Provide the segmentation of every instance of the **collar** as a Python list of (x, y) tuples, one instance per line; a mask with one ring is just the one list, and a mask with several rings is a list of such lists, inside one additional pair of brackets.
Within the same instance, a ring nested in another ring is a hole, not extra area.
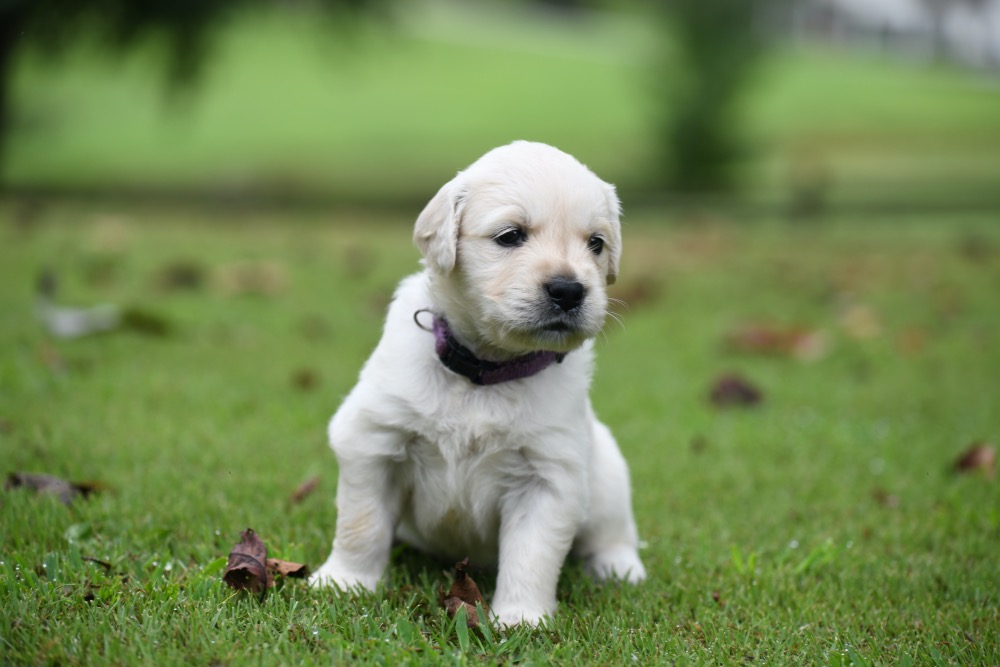
[(437, 355), (444, 366), (453, 372), (465, 377), (477, 385), (492, 385), (533, 376), (555, 363), (561, 363), (566, 354), (549, 351), (541, 351), (529, 353), (504, 362), (496, 362), (480, 359), (468, 348), (461, 344), (454, 336), (444, 318), (434, 314), (432, 331), (435, 337), (435, 347)]

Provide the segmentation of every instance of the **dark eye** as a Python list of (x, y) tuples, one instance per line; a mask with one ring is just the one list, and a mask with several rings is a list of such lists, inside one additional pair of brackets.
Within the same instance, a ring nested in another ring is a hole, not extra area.
[(523, 230), (517, 229), (510, 229), (494, 237), (495, 242), (500, 246), (510, 248), (517, 247), (523, 244), (527, 237)]
[(600, 255), (603, 250), (604, 246), (604, 239), (599, 236), (595, 235), (589, 239), (588, 244), (588, 248), (592, 251), (594, 255)]

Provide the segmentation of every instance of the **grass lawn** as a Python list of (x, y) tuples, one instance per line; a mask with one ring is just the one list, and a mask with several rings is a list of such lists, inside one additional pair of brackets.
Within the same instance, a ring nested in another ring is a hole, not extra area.
[[(288, 579), (261, 602), (228, 589), (220, 579), (227, 553), (248, 525), (264, 537), (271, 555), (318, 566), (327, 554), (334, 524), (335, 460), (325, 446), (324, 426), (378, 337), (384, 308), (398, 279), (417, 267), (407, 216), (391, 219), (343, 213), (271, 213), (69, 205), (17, 209), (8, 202), (0, 212), (0, 446), (5, 471), (43, 472), (106, 484), (106, 490), (69, 505), (16, 488), (0, 494), (0, 651), (6, 664), (327, 664), (343, 662), (446, 664), (999, 664), (1000, 656), (1000, 487), (985, 472), (953, 473), (952, 462), (974, 442), (998, 442), (997, 379), (1000, 367), (1000, 231), (989, 216), (835, 219), (816, 225), (669, 218), (649, 210), (628, 215), (623, 271), (615, 293), (631, 305), (600, 341), (593, 395), (597, 412), (615, 431), (633, 472), (635, 508), (650, 580), (638, 588), (593, 586), (571, 562), (559, 583), (560, 614), (544, 629), (468, 631), (450, 621), (436, 599), (447, 567), (404, 549), (396, 553), (385, 591), (358, 599), (339, 599)], [(145, 326), (71, 341), (51, 339), (33, 317), (33, 283), (45, 266), (58, 271), (61, 301), (75, 304), (120, 303), (143, 311)], [(807, 330), (813, 337), (808, 359), (736, 350), (724, 341), (747, 324)], [(714, 378), (729, 371), (744, 374), (765, 396), (755, 407), (718, 409), (706, 398)], [(319, 477), (318, 489), (295, 504), (288, 499), (303, 480)], [(476, 576), (488, 597), (494, 584), (487, 571)]]

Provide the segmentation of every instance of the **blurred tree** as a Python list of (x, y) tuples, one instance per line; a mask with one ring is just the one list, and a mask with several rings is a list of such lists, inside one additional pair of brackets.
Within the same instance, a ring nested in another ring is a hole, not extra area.
[[(114, 53), (121, 53), (148, 41), (161, 41), (166, 47), (165, 81), (171, 90), (193, 83), (197, 79), (213, 38), (219, 30), (238, 10), (266, 5), (268, 0), (0, 0), (0, 161), (4, 155), (5, 142), (10, 126), (11, 103), (10, 88), (15, 60), (22, 51), (34, 49), (48, 56), (57, 56), (76, 41), (95, 40)], [(379, 0), (311, 0), (318, 8), (330, 10), (361, 10), (376, 4)]]
[(662, 77), (661, 137), (667, 185), (675, 190), (693, 193), (724, 190), (732, 187), (735, 162), (742, 152), (740, 106), (744, 92), (764, 51), (763, 31), (759, 20), (773, 0), (660, 0), (665, 11), (671, 39), (666, 40), (671, 49), (658, 72)]

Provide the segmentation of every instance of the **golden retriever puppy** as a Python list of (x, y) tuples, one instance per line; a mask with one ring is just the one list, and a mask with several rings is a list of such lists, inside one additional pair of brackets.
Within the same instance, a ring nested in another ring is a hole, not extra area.
[(611, 433), (594, 415), (588, 394), (592, 370), (592, 339), (603, 329), (607, 307), (606, 285), (615, 280), (622, 248), (616, 191), (573, 157), (543, 143), (518, 142), (492, 150), (440, 189), (416, 220), (414, 239), (424, 257), (424, 270), (403, 280), (389, 309), (382, 338), (329, 426), (330, 442), (339, 462), (338, 513), (332, 554), (312, 578), (313, 584), (374, 589), (385, 571), (394, 538), (454, 561), (468, 555), (476, 563), (495, 563), (499, 572), (491, 609), (501, 625), (537, 624), (556, 611), (556, 586), (561, 567), (571, 550), (582, 558), (592, 576), (638, 582), (645, 578), (631, 506), (628, 469)]

